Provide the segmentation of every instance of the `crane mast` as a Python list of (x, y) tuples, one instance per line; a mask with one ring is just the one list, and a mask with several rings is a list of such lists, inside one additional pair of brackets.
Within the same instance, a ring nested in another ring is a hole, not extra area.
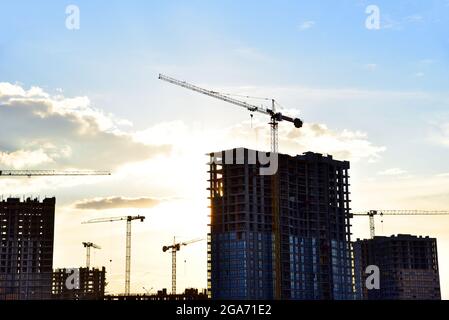
[(176, 258), (177, 251), (180, 251), (181, 247), (184, 246), (197, 242), (205, 240), (204, 238), (200, 238), (194, 239), (189, 241), (176, 243), (176, 238), (174, 237), (172, 245), (162, 247), (163, 252), (165, 252), (169, 250), (171, 250), (172, 260), (172, 294), (175, 295), (176, 293), (176, 283), (177, 275), (176, 277), (177, 263), (177, 256)]
[(88, 270), (90, 267), (91, 247), (92, 248), (97, 249), (101, 249), (101, 247), (91, 242), (82, 242), (83, 245), (86, 249), (86, 266)]
[(351, 213), (350, 216), (351, 218), (355, 216), (369, 216), (370, 235), (371, 239), (375, 237), (375, 221), (374, 217), (377, 215), (382, 216), (386, 215), (397, 216), (410, 215), (415, 216), (434, 215), (449, 215), (449, 211), (425, 210), (368, 210), (370, 211)]
[(142, 223), (145, 219), (145, 216), (125, 216), (121, 217), (103, 218), (93, 219), (82, 223), (85, 224), (98, 223), (111, 222), (122, 221), (126, 221), (126, 252), (125, 273), (125, 295), (130, 295), (130, 284), (131, 262), (131, 232), (132, 234), (131, 225), (132, 221), (136, 220), (140, 220)]

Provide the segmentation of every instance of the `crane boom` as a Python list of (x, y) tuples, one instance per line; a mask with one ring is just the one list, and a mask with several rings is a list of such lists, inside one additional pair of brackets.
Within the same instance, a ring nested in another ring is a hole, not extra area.
[(270, 115), (270, 116), (274, 114), (273, 110), (268, 109), (250, 104), (246, 102), (235, 99), (215, 91), (205, 89), (186, 82), (178, 80), (168, 76), (159, 73), (159, 79), (190, 90), (207, 95), (211, 97), (225, 101), (235, 105), (240, 106), (252, 112), (258, 112), (263, 114)]
[(375, 238), (375, 224), (374, 217), (377, 215), (383, 216), (386, 215), (396, 216), (411, 215), (415, 216), (422, 215), (435, 215), (433, 216), (442, 215), (449, 215), (449, 211), (439, 210), (441, 211), (435, 210), (382, 210), (376, 209), (378, 210), (368, 210), (370, 211), (351, 213), (350, 215), (351, 219), (354, 216), (368, 216), (369, 218), (370, 230), (370, 234), (371, 238)]
[(189, 240), (191, 241), (182, 242), (181, 245), (186, 246), (186, 245), (198, 242), (205, 240), (204, 238), (196, 238), (198, 239)]
[(41, 176), (88, 176), (107, 175), (111, 175), (111, 173), (107, 171), (79, 171), (73, 170), (69, 171), (47, 170), (0, 170), (0, 176), (24, 177)]
[(371, 214), (375, 215), (377, 214), (382, 216), (383, 215), (448, 215), (449, 211), (439, 210), (371, 210), (366, 213), (354, 213), (355, 216), (360, 215), (367, 216), (365, 215)]
[(81, 223), (83, 224), (100, 223), (107, 222), (124, 221), (141, 220), (143, 223), (143, 221), (145, 218), (145, 216), (141, 216), (139, 215), (137, 216), (123, 216), (119, 217), (101, 218), (93, 219), (83, 222)]
[(244, 108), (251, 112), (256, 112), (264, 114), (270, 116), (271, 120), (270, 124), (272, 129), (272, 152), (277, 153), (278, 149), (277, 146), (277, 124), (281, 121), (285, 121), (293, 123), (296, 128), (300, 128), (303, 126), (303, 122), (298, 118), (294, 118), (286, 116), (279, 112), (276, 112), (275, 101), (276, 100), (272, 99), (272, 107), (271, 109), (258, 106), (236, 99), (215, 91), (205, 89), (189, 83), (185, 81), (181, 81), (171, 77), (159, 73), (159, 79), (178, 86), (203, 94)]

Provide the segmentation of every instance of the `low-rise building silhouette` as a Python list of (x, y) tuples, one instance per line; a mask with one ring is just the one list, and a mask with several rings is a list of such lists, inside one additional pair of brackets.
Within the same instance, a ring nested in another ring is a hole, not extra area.
[[(53, 285), (52, 298), (58, 300), (103, 300), (105, 295), (106, 279), (106, 270), (104, 266), (100, 269), (96, 268), (87, 268), (68, 269), (64, 268), (60, 269), (56, 269), (53, 273)], [(72, 279), (68, 278), (73, 275)]]
[(107, 295), (104, 300), (117, 301), (178, 301), (201, 300), (208, 300), (208, 295), (206, 289), (201, 290), (194, 288), (189, 288), (185, 289), (184, 293), (180, 294), (169, 294), (166, 288), (162, 289), (163, 290), (158, 290), (156, 294), (142, 294), (120, 295)]
[[(354, 249), (356, 282), (358, 297), (360, 299), (378, 300), (380, 299), (393, 300), (437, 300), (441, 299), (437, 248), (437, 242), (435, 238), (424, 237), (420, 237), (409, 235), (398, 235), (389, 237), (377, 236), (372, 239), (362, 240), (358, 239), (354, 243)], [(368, 289), (366, 285), (366, 281), (369, 274), (365, 274), (366, 268), (371, 265), (378, 266), (380, 273), (380, 289)]]

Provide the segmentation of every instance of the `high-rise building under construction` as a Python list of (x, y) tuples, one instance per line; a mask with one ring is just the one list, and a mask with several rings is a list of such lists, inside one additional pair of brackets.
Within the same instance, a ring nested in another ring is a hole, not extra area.
[(52, 276), (55, 208), (55, 198), (48, 198), (41, 201), (29, 198), (24, 201), (14, 198), (0, 201), (0, 300), (35, 300), (50, 299), (52, 290)]
[[(354, 299), (354, 281), (349, 213), (350, 208), (349, 191), (349, 162), (335, 160), (330, 156), (313, 153), (295, 156), (279, 154), (277, 158), (277, 177), (272, 175), (262, 175), (260, 169), (266, 167), (265, 154), (246, 149), (235, 149), (210, 154), (210, 178), (209, 182), (211, 209), (208, 261), (208, 282), (211, 298), (216, 299), (276, 299), (276, 285), (280, 285), (280, 299)], [(277, 204), (279, 213), (278, 228), (274, 227), (274, 209)], [(281, 273), (276, 275), (276, 263)], [(274, 243), (278, 236), (280, 244)], [(279, 229), (279, 235), (274, 234)]]

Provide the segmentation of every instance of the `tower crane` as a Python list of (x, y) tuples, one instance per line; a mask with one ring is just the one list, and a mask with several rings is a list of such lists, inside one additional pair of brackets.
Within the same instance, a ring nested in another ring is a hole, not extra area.
[(130, 281), (131, 259), (131, 225), (132, 221), (136, 220), (140, 220), (142, 223), (145, 219), (145, 216), (128, 216), (118, 217), (104, 218), (92, 219), (81, 223), (84, 224), (99, 223), (108, 222), (125, 221), (127, 222), (126, 229), (126, 254), (125, 275), (125, 295), (130, 295)]
[(0, 170), (0, 177), (21, 177), (44, 176), (92, 176), (107, 175), (111, 175), (111, 173), (107, 171), (85, 171), (73, 170), (69, 171), (47, 170)]
[[(271, 130), (271, 153), (276, 154), (278, 153), (278, 124), (282, 121), (292, 122), (296, 128), (301, 128), (303, 125), (303, 121), (298, 118), (294, 118), (284, 115), (276, 110), (276, 103), (275, 99), (271, 99), (271, 108), (267, 108), (263, 106), (258, 106), (233, 98), (226, 94), (208, 90), (186, 82), (178, 80), (162, 74), (159, 74), (159, 79), (178, 86), (206, 95), (244, 108), (252, 113), (257, 112), (269, 116), (271, 121), (269, 123)], [(272, 191), (273, 225), (272, 227), (274, 236), (274, 255), (273, 259), (274, 263), (275, 278), (274, 285), (274, 295), (276, 299), (281, 299), (281, 285), (282, 281), (281, 266), (281, 250), (280, 219), (279, 198), (278, 194), (279, 190), (279, 176), (277, 172), (271, 176)]]
[(373, 238), (375, 237), (375, 222), (374, 217), (377, 215), (381, 216), (388, 215), (396, 216), (407, 215), (436, 215), (434, 216), (441, 215), (449, 215), (449, 211), (438, 211), (416, 210), (368, 210), (370, 211), (363, 212), (351, 213), (350, 215), (351, 219), (354, 216), (369, 216), (370, 233), (370, 237)]
[(271, 120), (270, 124), (271, 128), (271, 153), (278, 153), (278, 122), (285, 121), (293, 123), (296, 128), (300, 128), (303, 126), (303, 122), (298, 118), (294, 118), (284, 115), (276, 110), (276, 103), (275, 99), (271, 99), (272, 108), (268, 108), (261, 106), (257, 106), (231, 97), (225, 94), (205, 89), (186, 82), (178, 80), (162, 74), (159, 74), (159, 79), (173, 84), (220, 100), (242, 107), (251, 112), (258, 112), (269, 116)]
[(101, 249), (101, 247), (91, 242), (82, 242), (83, 245), (86, 249), (86, 266), (88, 270), (90, 267), (90, 256), (91, 248), (97, 249)]
[(163, 252), (165, 252), (169, 250), (171, 250), (172, 258), (172, 294), (175, 295), (176, 293), (176, 270), (177, 266), (176, 261), (176, 257), (177, 251), (180, 251), (181, 247), (186, 245), (205, 240), (204, 238), (200, 238), (194, 239), (189, 241), (176, 243), (176, 239), (174, 237), (173, 244), (171, 245), (162, 247)]

